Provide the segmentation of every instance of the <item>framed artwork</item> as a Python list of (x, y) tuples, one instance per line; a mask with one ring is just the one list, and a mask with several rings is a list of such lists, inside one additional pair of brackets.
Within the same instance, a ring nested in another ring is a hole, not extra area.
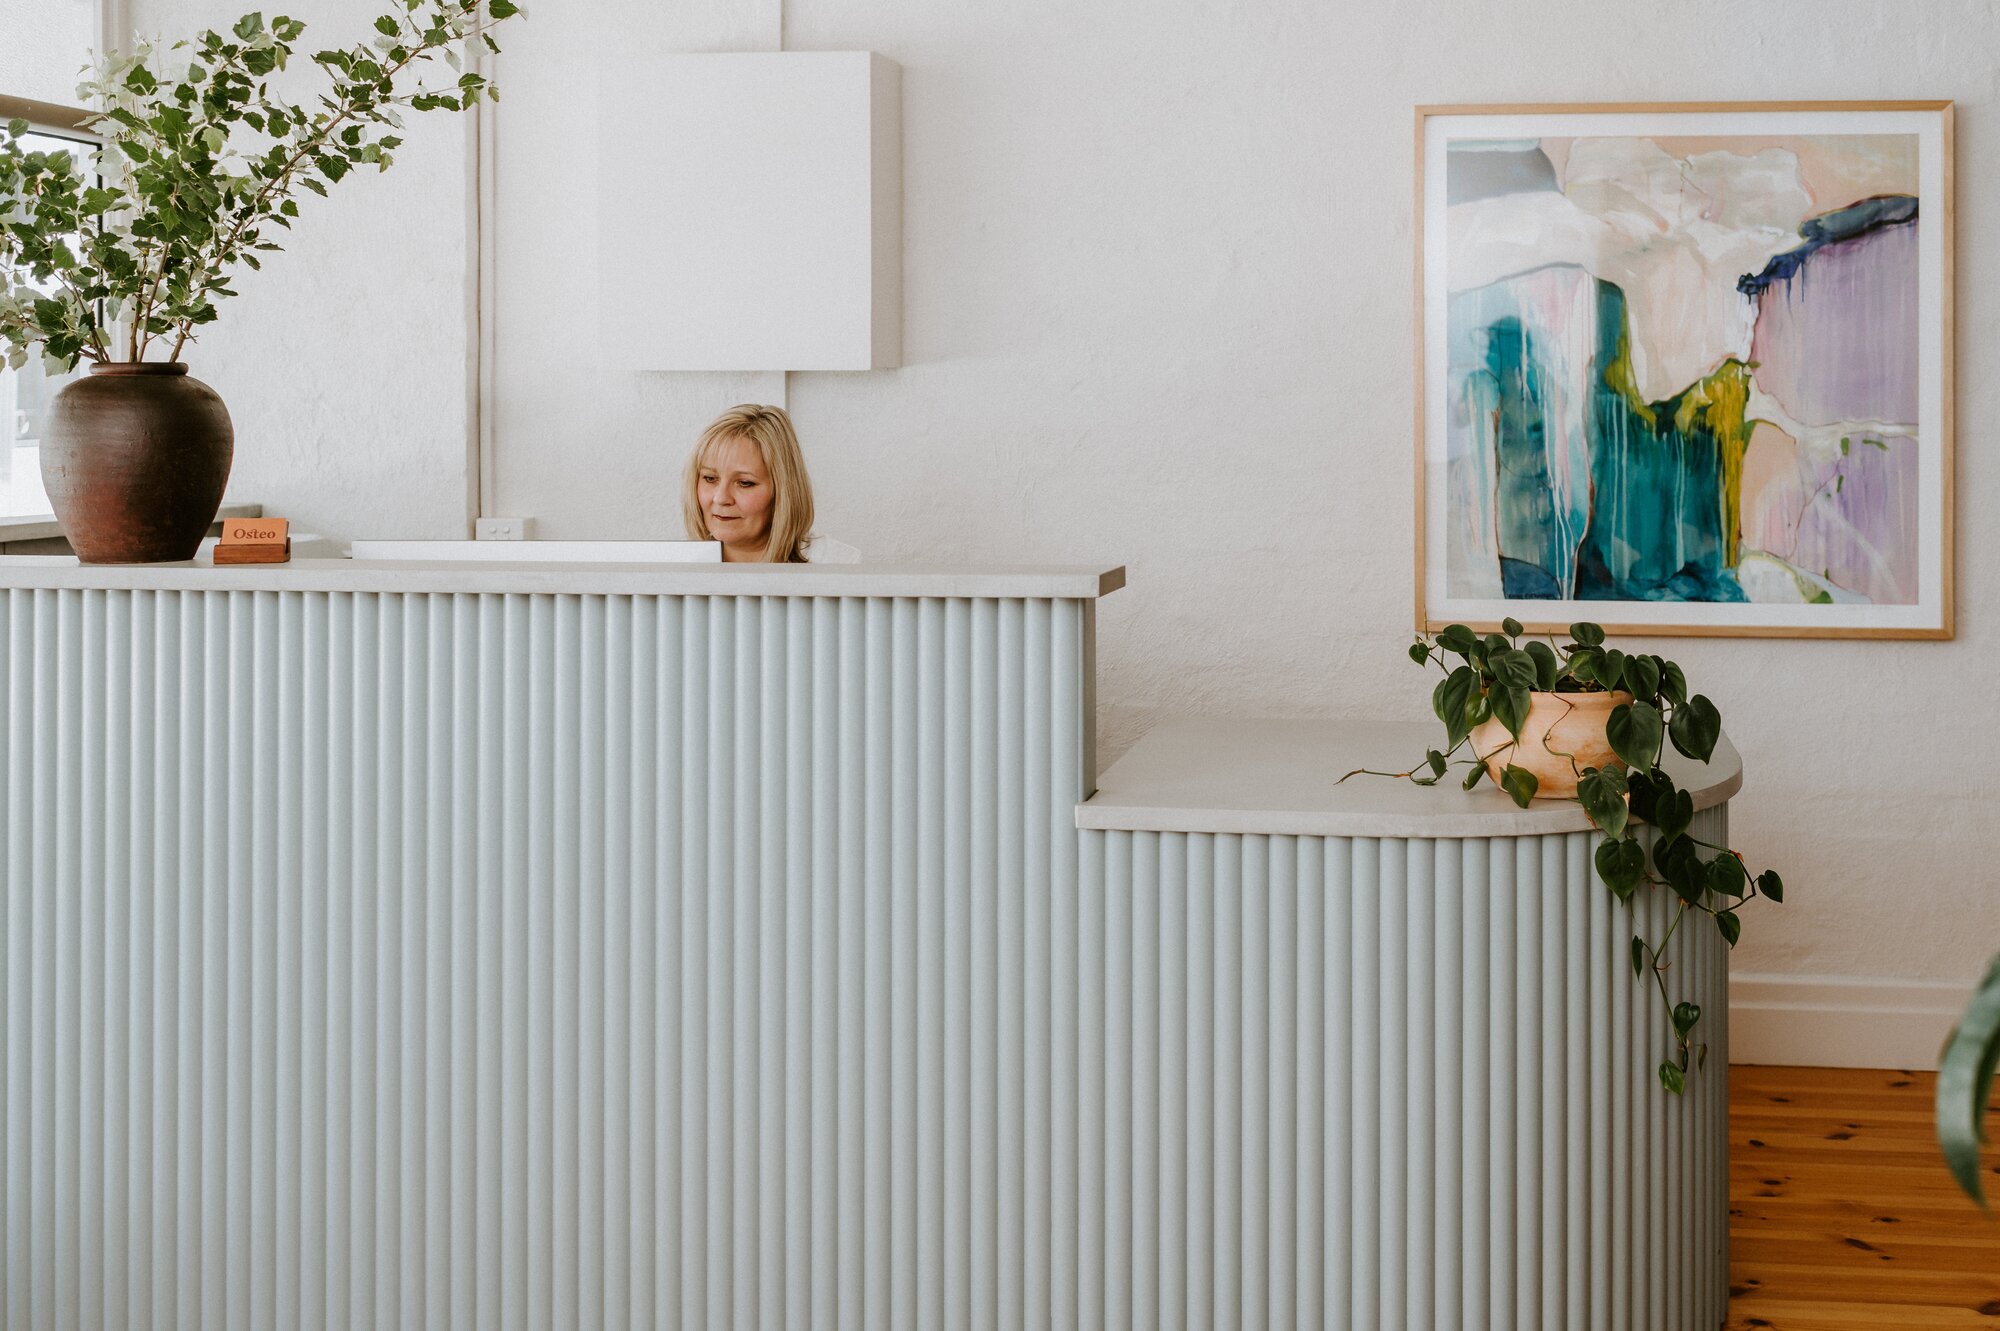
[(1417, 108), (1418, 348), (1417, 616), (1420, 627), (1496, 625), (1504, 616), (1556, 632), (1583, 618), (1629, 634), (1942, 638), (1952, 636), (1952, 113), (1949, 101), (1618, 105), (1437, 106)]

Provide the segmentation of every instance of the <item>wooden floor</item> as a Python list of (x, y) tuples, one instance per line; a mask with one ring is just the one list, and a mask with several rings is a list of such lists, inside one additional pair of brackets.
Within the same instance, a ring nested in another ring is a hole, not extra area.
[[(1731, 1297), (1728, 1331), (1887, 1331), (1960, 1328), (2000, 1331), (2000, 1221), (1984, 1215), (1954, 1186), (1937, 1151), (1932, 1126), (1933, 1074), (1841, 1069), (1737, 1067), (1731, 1069)], [(2000, 1216), (2000, 1151), (1996, 1151), (1987, 1190)]]

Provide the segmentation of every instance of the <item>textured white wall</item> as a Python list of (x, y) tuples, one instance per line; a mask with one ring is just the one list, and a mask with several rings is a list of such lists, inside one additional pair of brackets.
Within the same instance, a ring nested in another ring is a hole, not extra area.
[[(1786, 872), (1792, 903), (1751, 919), (1736, 964), (1745, 971), (1969, 980), (2000, 938), (1984, 841), (1998, 784), (1978, 767), (2000, 603), (1990, 505), (2000, 498), (2000, 470), (1986, 457), (2000, 249), (1983, 223), (2000, 199), (1994, 116), (2000, 21), (1983, 1), (1626, 5), (1507, 0), (1476, 6), (1025, 0), (983, 5), (915, 0), (788, 0), (784, 32), (791, 50), (876, 49), (904, 66), (907, 368), (886, 373), (792, 375), (789, 396), (812, 462), (826, 529), (876, 558), (1125, 562), (1131, 584), (1104, 604), (1099, 637), (1106, 758), (1170, 713), (1423, 716), (1427, 686), (1402, 654), (1411, 621), (1411, 105), (1425, 101), (1950, 97), (1959, 103), (1959, 640), (1944, 644), (1664, 641), (1724, 713), (1749, 766), (1736, 842)], [(676, 535), (675, 475), (688, 439), (722, 405), (782, 393), (776, 375), (614, 375), (594, 348), (595, 72), (606, 49), (750, 50), (768, 42), (771, 0), (537, 6), (500, 62), (494, 511), (532, 514), (547, 537)], [(242, 492), (345, 535), (453, 535), (463, 521), (462, 155), (452, 128), (423, 122), (396, 172), (340, 191), (201, 347), (198, 370), (227, 391), (242, 428)], [(140, 0), (161, 22), (234, 5)], [(314, 0), (296, 12), (358, 22), (366, 3)]]
[[(236, 453), (229, 493), (292, 520), (296, 530), (350, 537), (454, 538), (469, 535), (469, 304), (471, 290), (470, 117), (440, 112), (412, 117), (391, 171), (350, 175), (326, 199), (300, 194), (301, 220), (260, 272), (244, 272), (234, 284), (242, 295), (221, 305), (221, 318), (182, 354), (192, 373), (223, 394), (236, 428)], [(284, 9), (310, 25), (285, 80), (288, 95), (302, 102), (323, 85), (308, 53), (367, 39), (386, 0), (298, 0)], [(151, 37), (183, 38), (205, 27), (227, 28), (254, 0), (128, 0), (132, 28)]]
[(0, 7), (0, 94), (66, 105), (76, 104), (75, 90), (96, 38), (96, 0), (9, 0)]

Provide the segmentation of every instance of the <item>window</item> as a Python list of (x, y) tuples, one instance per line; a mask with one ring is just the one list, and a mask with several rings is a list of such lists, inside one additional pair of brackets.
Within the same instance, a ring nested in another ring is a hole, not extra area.
[[(49, 375), (35, 354), (19, 371), (7, 369), (4, 355), (0, 355), (0, 518), (49, 514), (50, 508), (40, 475), (40, 447), (51, 399), (61, 387), (84, 372), (82, 365), (67, 375)], [(89, 142), (56, 132), (35, 132), (24, 139), (24, 146), (40, 152), (67, 149), (80, 156), (89, 150)], [(10, 119), (7, 98), (0, 98), (0, 120)]]
[[(98, 24), (98, 0), (35, 0), (32, 4), (8, 5), (0, 48), (0, 122), (22, 117), (40, 129), (32, 146), (42, 151), (68, 146), (81, 154), (89, 145), (73, 131), (85, 114), (68, 106), (76, 100), (76, 87), (94, 54)], [(39, 474), (39, 448), (49, 400), (68, 379), (46, 377), (35, 358), (19, 372), (8, 371), (0, 355), (0, 518), (50, 512)]]

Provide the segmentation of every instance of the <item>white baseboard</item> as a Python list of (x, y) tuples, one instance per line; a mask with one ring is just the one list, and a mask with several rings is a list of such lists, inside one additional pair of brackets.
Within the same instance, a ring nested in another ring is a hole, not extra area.
[(1934, 1070), (1941, 1046), (1970, 997), (1973, 983), (1749, 973), (1730, 978), (1730, 1046), (1732, 1063), (1751, 1064)]

